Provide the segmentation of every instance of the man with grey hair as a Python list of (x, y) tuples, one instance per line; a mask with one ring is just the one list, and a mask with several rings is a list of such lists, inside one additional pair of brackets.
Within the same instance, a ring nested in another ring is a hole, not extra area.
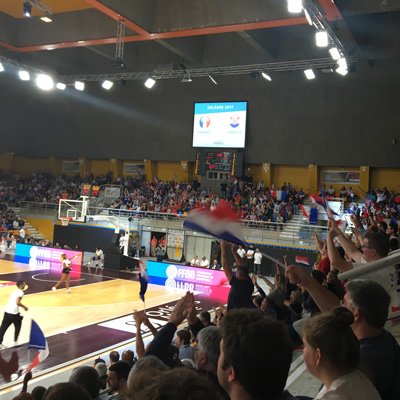
[(197, 350), (195, 353), (195, 363), (196, 369), (210, 372), (216, 375), (217, 370), (218, 360), (220, 353), (219, 345), (221, 338), (221, 334), (218, 327), (214, 326), (210, 326), (203, 329), (198, 332), (197, 337)]
[[(360, 343), (361, 357), (361, 369), (365, 372), (377, 389), (383, 400), (393, 400), (400, 399), (400, 346), (392, 335), (383, 328), (387, 320), (390, 301), (390, 296), (380, 284), (370, 280), (354, 280), (347, 283), (343, 304), (347, 308), (354, 314), (353, 331)], [(313, 298), (321, 311), (326, 312), (339, 305), (339, 299), (314, 279), (302, 268), (292, 265), (287, 268), (286, 272), (291, 282), (303, 286)]]

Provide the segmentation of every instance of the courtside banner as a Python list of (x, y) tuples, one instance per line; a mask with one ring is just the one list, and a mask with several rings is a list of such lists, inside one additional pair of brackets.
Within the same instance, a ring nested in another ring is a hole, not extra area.
[(220, 286), (228, 283), (225, 273), (220, 270), (214, 270), (203, 268), (199, 268), (174, 264), (162, 263), (151, 261), (147, 261), (147, 274), (149, 277), (149, 283), (160, 284), (161, 281), (155, 278), (163, 278), (165, 281), (165, 286), (174, 287), (173, 283), (177, 281), (182, 282), (186, 282), (211, 286)]
[(46, 267), (51, 268), (55, 264), (61, 265), (60, 256), (65, 253), (69, 259), (75, 256), (77, 257), (70, 261), (73, 271), (77, 272), (81, 269), (83, 252), (61, 249), (57, 249), (46, 247), (23, 244), (17, 243), (15, 253), (15, 261), (28, 264), (34, 267)]

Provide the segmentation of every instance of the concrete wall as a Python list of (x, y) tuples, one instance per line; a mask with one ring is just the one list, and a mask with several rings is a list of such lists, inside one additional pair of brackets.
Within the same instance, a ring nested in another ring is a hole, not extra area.
[(191, 148), (193, 115), (193, 102), (200, 101), (248, 100), (248, 131), (244, 163), (268, 163), (290, 165), (368, 166), (394, 168), (399, 167), (398, 155), (400, 142), (392, 143), (398, 132), (400, 117), (398, 110), (398, 95), (400, 76), (394, 67), (380, 67), (378, 62), (374, 68), (360, 67), (356, 73), (349, 73), (345, 78), (335, 74), (319, 74), (314, 81), (307, 81), (301, 71), (274, 74), (272, 82), (247, 76), (221, 77), (217, 86), (207, 78), (195, 79), (188, 85), (175, 80), (158, 81), (153, 90), (146, 89), (140, 81), (129, 81), (123, 86), (115, 85), (110, 92), (105, 92), (98, 83), (88, 83), (86, 91), (82, 93), (70, 88), (63, 92), (56, 91), (45, 93), (36, 88), (33, 82), (20, 82), (14, 74), (2, 73), (0, 79), (2, 121), (0, 132), (2, 139), (2, 151), (39, 158), (51, 156), (69, 158), (85, 157), (95, 159), (145, 159), (171, 162), (183, 160), (194, 161), (196, 149)]

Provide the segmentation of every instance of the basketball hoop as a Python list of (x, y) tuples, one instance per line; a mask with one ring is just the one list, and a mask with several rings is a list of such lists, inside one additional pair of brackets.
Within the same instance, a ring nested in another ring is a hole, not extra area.
[(63, 227), (64, 226), (68, 226), (69, 221), (73, 220), (72, 219), (72, 217), (60, 217), (60, 219)]

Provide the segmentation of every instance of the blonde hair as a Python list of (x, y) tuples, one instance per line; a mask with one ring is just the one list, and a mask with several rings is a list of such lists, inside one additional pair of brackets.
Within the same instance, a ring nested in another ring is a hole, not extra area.
[(285, 292), (286, 290), (286, 283), (284, 275), (278, 274), (278, 272), (275, 276), (275, 281), (276, 289), (281, 290), (279, 291)]
[(62, 253), (60, 256), (60, 258), (65, 259), (67, 259), (67, 257), (66, 253)]

